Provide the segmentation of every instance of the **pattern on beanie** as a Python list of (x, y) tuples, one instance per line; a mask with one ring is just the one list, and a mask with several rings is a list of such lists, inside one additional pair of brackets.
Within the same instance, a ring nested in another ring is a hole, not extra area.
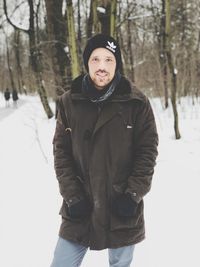
[(105, 47), (107, 48), (113, 52), (114, 54), (115, 52), (115, 50), (117, 46), (113, 43), (115, 42), (111, 42), (107, 41), (108, 45)]

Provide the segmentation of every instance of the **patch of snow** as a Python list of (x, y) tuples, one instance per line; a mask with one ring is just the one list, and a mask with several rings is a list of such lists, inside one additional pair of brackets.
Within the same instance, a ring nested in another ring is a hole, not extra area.
[(99, 7), (101, 6), (97, 7), (97, 11), (101, 13), (106, 14), (106, 9), (103, 7)]

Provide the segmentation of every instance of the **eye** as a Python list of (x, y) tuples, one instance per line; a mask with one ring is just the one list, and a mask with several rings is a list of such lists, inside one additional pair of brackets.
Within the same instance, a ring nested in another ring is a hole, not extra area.
[(92, 62), (98, 62), (100, 60), (96, 57), (94, 57), (93, 59), (92, 57)]
[(114, 60), (112, 58), (108, 58), (107, 57), (106, 62), (112, 62)]

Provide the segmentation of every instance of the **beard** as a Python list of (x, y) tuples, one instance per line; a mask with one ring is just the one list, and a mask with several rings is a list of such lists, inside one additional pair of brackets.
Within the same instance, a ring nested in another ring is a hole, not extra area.
[(110, 83), (111, 79), (109, 73), (105, 71), (97, 71), (96, 73), (95, 71), (94, 77), (91, 77), (91, 78), (94, 83), (96, 88), (98, 89), (102, 89)]

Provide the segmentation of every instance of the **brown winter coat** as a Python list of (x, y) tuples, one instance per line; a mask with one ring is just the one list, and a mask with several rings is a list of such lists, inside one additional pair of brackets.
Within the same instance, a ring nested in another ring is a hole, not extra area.
[[(97, 104), (93, 103), (82, 94), (81, 89), (82, 75), (73, 81), (72, 88), (61, 97), (64, 106), (65, 114), (68, 124), (65, 129), (63, 119), (59, 112), (54, 139), (54, 154), (56, 175), (58, 180), (61, 194), (64, 200), (60, 213), (62, 217), (62, 222), (59, 234), (65, 239), (74, 241), (86, 246), (90, 246), (90, 249), (99, 250), (107, 248), (115, 248), (137, 243), (141, 241), (145, 238), (145, 234), (143, 208), (143, 197), (150, 189), (157, 153), (158, 137), (154, 118), (150, 104), (148, 100), (141, 92), (131, 85), (129, 81), (123, 77), (109, 101), (100, 109)], [(130, 192), (134, 200), (138, 202), (138, 208), (135, 216), (130, 218), (119, 218), (112, 214), (111, 210), (113, 198), (124, 192)], [(67, 216), (66, 211), (66, 201), (69, 205), (86, 196), (87, 195), (93, 205), (93, 210), (91, 216), (81, 219), (72, 219)]]

